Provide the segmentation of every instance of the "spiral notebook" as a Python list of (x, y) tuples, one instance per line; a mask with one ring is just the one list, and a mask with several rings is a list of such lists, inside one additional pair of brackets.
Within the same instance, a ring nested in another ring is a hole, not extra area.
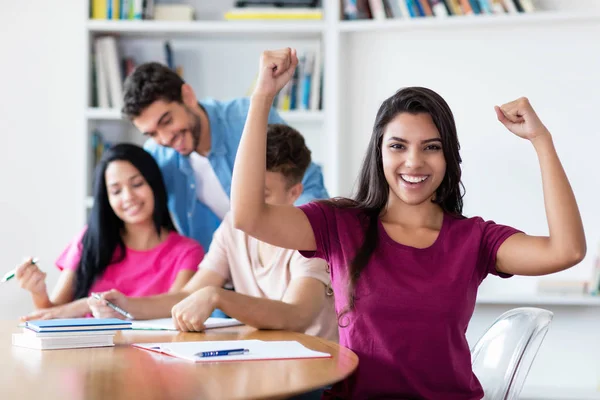
[[(331, 354), (310, 350), (297, 341), (272, 341), (250, 340), (235, 340), (233, 341), (206, 341), (184, 342), (150, 343), (137, 343), (132, 346), (142, 349), (160, 353), (194, 362), (212, 362), (245, 361), (290, 359), (330, 358)], [(244, 349), (248, 351), (243, 354), (205, 357), (201, 357), (196, 354), (207, 352), (225, 351), (230, 349)]]

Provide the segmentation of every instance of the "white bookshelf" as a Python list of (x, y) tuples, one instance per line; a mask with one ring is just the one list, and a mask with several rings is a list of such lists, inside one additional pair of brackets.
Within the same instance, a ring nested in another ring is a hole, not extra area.
[[(285, 121), (291, 123), (321, 123), (324, 121), (325, 115), (323, 111), (283, 111), (279, 113)], [(86, 111), (86, 117), (88, 120), (101, 121), (119, 121), (123, 120), (120, 110), (107, 108), (88, 108)]]
[[(88, 146), (86, 150), (87, 177), (85, 207), (88, 211), (92, 204), (90, 199), (93, 175), (92, 152), (89, 139), (93, 131), (108, 132), (108, 140), (113, 143), (123, 140), (141, 143), (143, 139), (117, 109), (92, 107), (91, 91), (93, 78), (89, 59), (95, 38), (108, 35), (117, 37), (119, 49), (129, 55), (139, 55), (138, 63), (155, 60), (154, 56), (160, 49), (160, 44), (167, 40), (177, 44), (174, 49), (179, 48), (189, 56), (184, 67), (184, 79), (194, 87), (198, 98), (213, 97), (221, 100), (247, 95), (256, 70), (249, 67), (237, 73), (226, 69), (234, 63), (257, 67), (260, 50), (288, 45), (301, 49), (312, 48), (318, 41), (327, 55), (338, 45), (331, 40), (336, 40), (339, 33), (335, 29), (339, 17), (334, 2), (325, 2), (326, 19), (319, 21), (230, 21), (218, 20), (225, 10), (231, 7), (234, 1), (206, 0), (186, 0), (200, 10), (208, 10), (212, 12), (208, 19), (201, 18), (191, 22), (98, 20), (86, 19), (85, 28), (87, 37), (86, 56), (86, 103), (88, 107), (85, 112)], [(337, 95), (333, 93), (337, 87), (335, 66), (337, 61), (326, 55), (323, 64), (324, 68), (322, 110), (314, 111), (295, 111), (279, 112), (283, 119), (303, 133), (313, 153), (313, 159), (322, 166), (326, 185), (331, 195), (341, 194), (338, 187), (338, 152), (324, 149), (337, 149)], [(192, 81), (198, 76), (210, 76), (212, 81)], [(217, 67), (220, 62), (225, 66), (223, 73)], [(175, 63), (180, 65), (177, 53), (175, 53)], [(204, 93), (199, 93), (198, 87), (204, 89)], [(221, 81), (224, 89), (219, 92)], [(208, 59), (209, 65), (203, 63)], [(196, 74), (192, 71), (201, 70)]]
[(594, 307), (600, 307), (600, 296), (584, 295), (560, 295), (538, 294), (518, 294), (514, 295), (500, 294), (480, 294), (475, 302), (479, 305), (499, 305), (522, 306), (548, 305), (559, 306), (571, 306)]
[[(198, 9), (205, 8), (211, 12), (212, 19), (185, 22), (149, 21), (91, 20), (86, 18), (85, 28), (88, 39), (85, 53), (90, 55), (94, 38), (104, 35), (113, 35), (133, 48), (140, 47), (142, 53), (146, 51), (140, 43), (146, 46), (153, 41), (178, 40), (185, 44), (195, 42), (223, 44), (243, 43), (246, 48), (253, 45), (262, 48), (271, 48), (281, 43), (302, 43), (313, 40), (320, 40), (324, 53), (323, 110), (316, 112), (290, 112), (282, 113), (283, 118), (304, 133), (315, 157), (322, 154), (322, 160), (315, 160), (323, 166), (326, 186), (332, 196), (348, 194), (341, 176), (342, 151), (340, 133), (344, 117), (340, 112), (341, 94), (345, 89), (342, 85), (345, 55), (352, 51), (347, 46), (344, 38), (349, 34), (392, 31), (408, 31), (417, 29), (444, 30), (472, 26), (516, 26), (537, 23), (553, 23), (592, 20), (600, 21), (600, 13), (579, 11), (568, 12), (556, 11), (543, 11), (527, 14), (456, 16), (445, 18), (430, 18), (345, 21), (340, 19), (339, 1), (324, 1), (324, 19), (320, 21), (226, 21), (217, 19), (232, 5), (233, 1), (208, 0), (204, 1), (188, 0)], [(110, 125), (112, 129), (123, 120), (118, 110), (108, 109), (88, 108), (85, 113), (88, 135), (94, 128)], [(90, 105), (91, 76), (89, 63), (86, 67), (86, 103)], [(235, 90), (236, 96), (245, 95), (251, 82), (250, 78), (246, 83)], [(258, 49), (248, 61), (250, 66), (258, 60)], [(210, 97), (219, 97), (219, 93), (211, 93)], [(88, 170), (91, 177), (91, 167), (88, 159)], [(87, 160), (91, 153), (86, 148)], [(88, 181), (88, 193), (91, 186)]]
[(371, 20), (340, 21), (338, 30), (342, 33), (375, 32), (380, 31), (406, 31), (418, 29), (439, 30), (456, 29), (479, 26), (488, 28), (490, 27), (511, 25), (518, 26), (538, 24), (573, 23), (587, 21), (600, 21), (600, 13), (579, 11), (573, 12), (551, 11), (539, 11), (531, 13), (488, 15), (453, 16), (443, 18), (430, 17), (407, 19), (389, 19), (381, 21)]
[(205, 38), (208, 34), (212, 39), (228, 37), (241, 39), (246, 38), (256, 38), (277, 36), (279, 38), (297, 38), (318, 37), (324, 33), (326, 26), (323, 21), (290, 22), (268, 21), (201, 21), (179, 22), (145, 20), (141, 21), (97, 20), (89, 20), (86, 25), (88, 32), (95, 34), (115, 34), (121, 36), (171, 38), (182, 37), (186, 38), (193, 37)]
[[(86, 15), (85, 31), (88, 38), (85, 59), (90, 54), (94, 38), (103, 35), (114, 35), (135, 49), (139, 42), (141, 51), (150, 43), (173, 39), (189, 47), (198, 42), (215, 46), (237, 44), (240, 52), (246, 52), (249, 71), (258, 62), (258, 48), (270, 48), (274, 44), (321, 40), (324, 56), (323, 109), (317, 112), (303, 111), (281, 112), (282, 117), (304, 133), (314, 155), (322, 158), (315, 160), (323, 166), (326, 186), (331, 196), (348, 195), (348, 179), (344, 179), (351, 161), (346, 147), (352, 138), (347, 137), (347, 130), (354, 128), (346, 125), (348, 100), (343, 97), (347, 89), (346, 64), (353, 51), (351, 38), (372, 33), (389, 32), (401, 35), (413, 31), (430, 31), (440, 35), (465, 28), (493, 27), (501, 35), (503, 30), (529, 26), (533, 24), (545, 25), (563, 24), (600, 23), (600, 13), (598, 9), (590, 11), (580, 7), (567, 10), (546, 10), (522, 14), (457, 16), (442, 18), (429, 18), (345, 21), (341, 20), (339, 2), (335, 0), (324, 1), (324, 19), (320, 21), (245, 21), (199, 20), (188, 22), (142, 21), (118, 21), (88, 20)], [(85, 100), (88, 105), (85, 115), (88, 138), (93, 129), (104, 126), (125, 131), (136, 141), (143, 140), (139, 135), (131, 136), (132, 125), (123, 119), (118, 109), (90, 108), (90, 67), (86, 64)], [(487, 295), (477, 299), (478, 304), (551, 304), (589, 306), (599, 305), (600, 301), (595, 298), (567, 299), (543, 296), (521, 296), (511, 297)], [(200, 8), (207, 7), (224, 11), (231, 6), (232, 1), (210, 0), (186, 0)], [(91, 152), (89, 145), (85, 150), (88, 173), (87, 191), (84, 195), (86, 210), (90, 208), (91, 168)], [(246, 94), (252, 78), (235, 88), (237, 97)], [(536, 3), (550, 4), (550, 8), (560, 8), (558, 0), (542, 0)], [(218, 63), (222, 60), (207, 58), (210, 63)], [(564, 9), (572, 3), (561, 0)], [(183, 75), (187, 81), (189, 67)], [(220, 93), (210, 93), (211, 97), (218, 97)], [(252, 52), (246, 49), (254, 45)]]

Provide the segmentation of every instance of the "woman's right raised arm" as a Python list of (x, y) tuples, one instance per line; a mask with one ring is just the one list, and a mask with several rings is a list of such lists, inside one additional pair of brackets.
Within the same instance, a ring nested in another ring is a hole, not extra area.
[(302, 210), (293, 206), (276, 206), (267, 204), (264, 200), (266, 168), (266, 137), (269, 112), (275, 96), (292, 77), (298, 61), (295, 50), (288, 48), (281, 50), (263, 52), (261, 56), (259, 74), (251, 99), (248, 113), (243, 133), (237, 153), (234, 167), (231, 194), (231, 209), (235, 227), (260, 240), (279, 247), (306, 251), (316, 250), (315, 236), (308, 219)]

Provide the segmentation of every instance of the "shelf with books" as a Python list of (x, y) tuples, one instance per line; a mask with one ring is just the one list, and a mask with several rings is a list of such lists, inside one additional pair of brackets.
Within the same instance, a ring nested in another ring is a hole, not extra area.
[(600, 296), (584, 295), (561, 295), (539, 294), (520, 294), (515, 295), (495, 294), (482, 294), (477, 297), (476, 303), (479, 305), (542, 305), (569, 306), (591, 306), (600, 307)]
[[(301, 110), (297, 111), (280, 111), (280, 114), (285, 121), (289, 123), (312, 123), (323, 122), (325, 116), (323, 111), (304, 111)], [(86, 117), (88, 120), (107, 121), (118, 121), (124, 119), (118, 109), (106, 108), (97, 108), (93, 107), (86, 110)]]
[(186, 22), (176, 21), (160, 21), (142, 20), (138, 21), (118, 20), (87, 20), (87, 28), (90, 33), (97, 34), (117, 34), (121, 36), (140, 37), (156, 37), (189, 38), (193, 36), (203, 36), (210, 35), (211, 39), (222, 37), (245, 37), (249, 35), (270, 38), (276, 35), (279, 39), (292, 38), (309, 38), (318, 37), (324, 33), (326, 24), (322, 21), (198, 21), (200, 20)]
[(389, 31), (421, 29), (443, 29), (481, 26), (487, 28), (494, 26), (543, 24), (548, 23), (576, 23), (586, 21), (600, 21), (600, 13), (569, 12), (561, 11), (539, 11), (531, 13), (452, 16), (443, 18), (429, 17), (406, 19), (395, 19), (375, 20), (371, 19), (347, 21), (339, 21), (339, 32), (348, 33), (378, 31)]

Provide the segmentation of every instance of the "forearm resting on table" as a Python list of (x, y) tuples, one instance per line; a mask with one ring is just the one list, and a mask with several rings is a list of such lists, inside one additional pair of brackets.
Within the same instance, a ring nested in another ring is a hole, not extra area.
[(88, 298), (82, 298), (63, 304), (50, 306), (48, 309), (52, 309), (56, 311), (61, 315), (68, 315), (72, 316), (83, 317), (91, 313), (91, 311), (88, 302)]
[(147, 297), (134, 297), (128, 298), (126, 311), (130, 313), (137, 320), (165, 318), (171, 317), (171, 311), (172, 307), (191, 294), (183, 290), (176, 292)]
[(306, 330), (313, 321), (314, 317), (313, 312), (299, 305), (292, 304), (281, 301), (260, 298), (244, 295), (231, 291), (215, 287), (214, 306), (233, 318), (234, 318), (247, 325), (260, 329), (288, 330), (302, 332)]

